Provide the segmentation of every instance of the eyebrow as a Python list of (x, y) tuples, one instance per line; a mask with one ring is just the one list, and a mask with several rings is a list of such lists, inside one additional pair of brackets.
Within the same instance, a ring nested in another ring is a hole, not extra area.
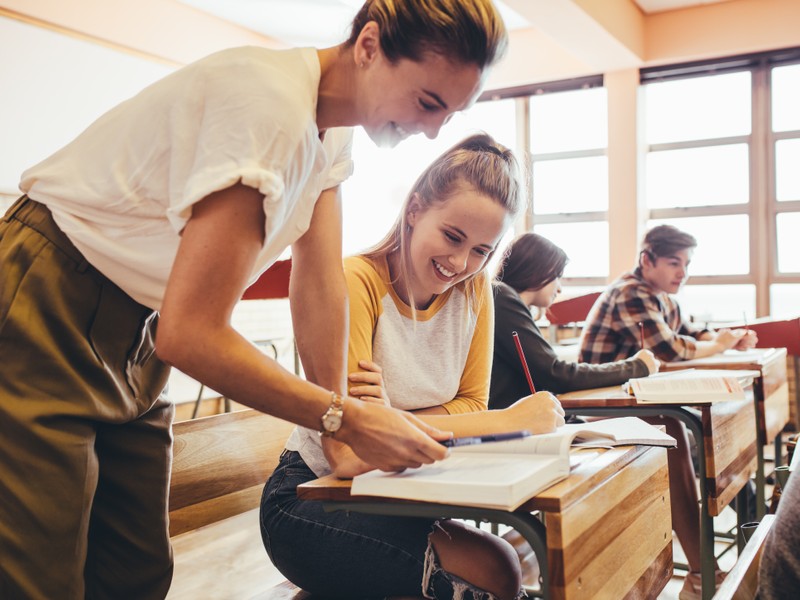
[(449, 109), (447, 105), (439, 95), (434, 92), (424, 89), (422, 91), (429, 96), (442, 108), (446, 110)]
[[(457, 227), (450, 225), (447, 226), (462, 236), (463, 238), (468, 239), (467, 235), (464, 231)], [(497, 248), (487, 244), (478, 244), (478, 246), (489, 250), (493, 251)]]

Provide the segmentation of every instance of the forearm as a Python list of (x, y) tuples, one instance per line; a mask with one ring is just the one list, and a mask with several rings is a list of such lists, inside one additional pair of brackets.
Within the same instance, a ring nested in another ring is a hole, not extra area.
[(330, 403), (330, 391), (303, 380), (286, 370), (244, 338), (230, 326), (213, 327), (206, 325), (198, 327), (196, 322), (189, 320), (184, 323), (160, 323), (159, 338), (156, 348), (158, 353), (171, 364), (185, 373), (235, 401), (255, 409), (312, 429), (319, 429), (321, 416), (327, 409)]
[(696, 342), (696, 349), (694, 358), (701, 358), (715, 355), (727, 349), (723, 345), (714, 340), (705, 340)]
[(348, 321), (347, 296), (343, 273), (340, 265), (334, 269), (315, 274), (292, 274), (290, 289), (291, 308), (295, 338), (307, 380), (341, 393), (345, 393), (346, 352)]

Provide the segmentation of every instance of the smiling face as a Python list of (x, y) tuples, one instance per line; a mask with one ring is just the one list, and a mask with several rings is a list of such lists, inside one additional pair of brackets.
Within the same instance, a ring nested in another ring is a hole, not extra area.
[(476, 65), (454, 63), (440, 54), (428, 53), (420, 63), (403, 58), (392, 64), (378, 51), (371, 62), (365, 68), (361, 98), (361, 114), (360, 123), (374, 142), (380, 146), (392, 147), (410, 135), (421, 133), (432, 139), (436, 137), (441, 127), (456, 112), (471, 106), (479, 94), (483, 84), (483, 74)]
[(668, 256), (658, 256), (653, 262), (647, 252), (643, 253), (641, 259), (641, 267), (642, 277), (652, 286), (658, 290), (672, 294), (677, 293), (688, 278), (688, 266), (691, 261), (693, 251), (689, 249), (681, 249)]
[(412, 298), (405, 298), (406, 282), (398, 281), (394, 288), (403, 300), (420, 308), (427, 307), (436, 295), (443, 293), (481, 270), (496, 247), (511, 221), (511, 217), (505, 208), (487, 196), (480, 193), (470, 186), (462, 184), (456, 188), (449, 198), (423, 209), (417, 199), (412, 199), (408, 209), (407, 222), (411, 229), (409, 237), (408, 268)]

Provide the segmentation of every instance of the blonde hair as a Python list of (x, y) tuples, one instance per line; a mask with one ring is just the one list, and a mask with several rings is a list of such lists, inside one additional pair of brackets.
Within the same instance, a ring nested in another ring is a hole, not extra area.
[(481, 70), (496, 63), (505, 52), (508, 43), (507, 30), (492, 0), (367, 0), (353, 20), (350, 37), (345, 44), (345, 48), (353, 46), (365, 25), (372, 20), (379, 25), (381, 50), (391, 63), (403, 58), (419, 62), (427, 51), (431, 51), (444, 56), (453, 61), (468, 64), (476, 64)]
[[(392, 228), (382, 240), (362, 254), (374, 260), (399, 252), (399, 272), (394, 277), (405, 282), (407, 297), (411, 299), (409, 259), (410, 230), (408, 219), (411, 202), (416, 200), (423, 211), (438, 203), (443, 203), (460, 191), (463, 186), (468, 186), (491, 199), (507, 210), (512, 219), (517, 215), (524, 205), (524, 194), (520, 183), (519, 168), (511, 150), (501, 145), (486, 133), (480, 133), (467, 137), (443, 153), (421, 174), (412, 187)], [(473, 309), (477, 311), (480, 305), (479, 283), (476, 278), (483, 270), (476, 273), (457, 285), (471, 301)], [(414, 302), (410, 302), (412, 314), (415, 314)], [(491, 258), (491, 253), (484, 262), (484, 268)]]

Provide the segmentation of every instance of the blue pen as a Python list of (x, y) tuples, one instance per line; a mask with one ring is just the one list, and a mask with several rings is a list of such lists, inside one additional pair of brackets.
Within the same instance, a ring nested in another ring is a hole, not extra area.
[(525, 430), (479, 436), (463, 437), (452, 438), (439, 443), (447, 447), (455, 447), (473, 445), (523, 438), (532, 435), (531, 431)]

